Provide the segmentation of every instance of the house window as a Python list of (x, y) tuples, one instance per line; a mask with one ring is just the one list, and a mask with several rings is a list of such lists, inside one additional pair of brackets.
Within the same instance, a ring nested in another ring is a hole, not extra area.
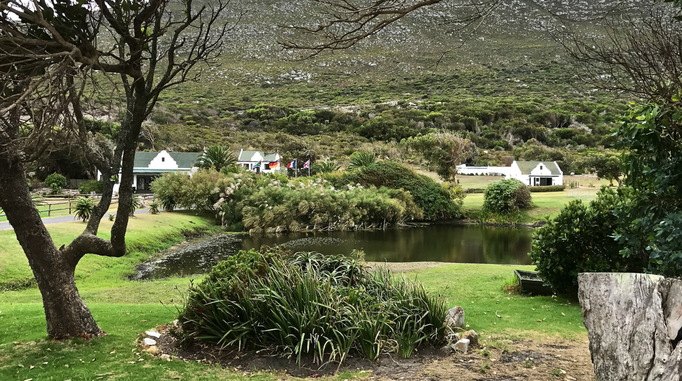
[(161, 161), (164, 162), (165, 162), (165, 157), (162, 157)]
[(539, 170), (543, 170), (543, 166), (541, 164), (539, 168), (541, 169)]

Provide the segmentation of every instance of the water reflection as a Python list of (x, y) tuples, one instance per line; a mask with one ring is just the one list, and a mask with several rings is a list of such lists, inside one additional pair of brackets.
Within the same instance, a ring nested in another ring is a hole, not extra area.
[(529, 252), (531, 244), (532, 229), (480, 226), (436, 225), (425, 227), (379, 231), (311, 233), (303, 234), (259, 235), (255, 236), (241, 235), (227, 235), (212, 237), (170, 252), (162, 258), (141, 266), (135, 279), (147, 279), (189, 275), (206, 272), (216, 263), (241, 249), (259, 248), (263, 245), (284, 245), (295, 251), (316, 251), (325, 254), (348, 254), (355, 249), (363, 250), (368, 261), (410, 262), (421, 261), (433, 261), (463, 263), (530, 264)]

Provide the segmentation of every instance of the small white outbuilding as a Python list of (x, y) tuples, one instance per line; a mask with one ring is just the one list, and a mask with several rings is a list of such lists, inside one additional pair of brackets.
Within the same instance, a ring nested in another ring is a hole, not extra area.
[(483, 167), (472, 167), (464, 165), (457, 166), (457, 173), (463, 175), (487, 175), (492, 176), (496, 175), (503, 176), (508, 179), (514, 178), (529, 186), (540, 186), (563, 185), (563, 173), (556, 161), (514, 161), (510, 167), (495, 167), (491, 166)]

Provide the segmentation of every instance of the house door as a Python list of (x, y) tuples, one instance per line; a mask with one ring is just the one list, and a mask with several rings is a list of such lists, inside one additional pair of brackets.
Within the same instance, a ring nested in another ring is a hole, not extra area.
[(137, 186), (138, 191), (146, 191), (146, 177), (140, 176), (138, 176), (138, 188)]
[(540, 181), (540, 185), (543, 186), (551, 186), (552, 184), (552, 178), (541, 178)]

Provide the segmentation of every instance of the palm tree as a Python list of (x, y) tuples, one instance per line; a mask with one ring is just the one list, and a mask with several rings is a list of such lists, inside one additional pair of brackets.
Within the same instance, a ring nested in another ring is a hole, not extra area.
[(354, 152), (350, 157), (350, 164), (349, 168), (352, 168), (350, 169), (365, 167), (375, 163), (376, 161), (376, 154), (369, 152)]
[(312, 168), (313, 173), (330, 173), (335, 171), (339, 169), (340, 165), (337, 163), (333, 161), (326, 161), (319, 163), (315, 163)]
[(236, 164), (237, 158), (235, 154), (226, 147), (217, 145), (209, 147), (199, 156), (195, 165), (200, 168), (220, 170), (224, 167)]

